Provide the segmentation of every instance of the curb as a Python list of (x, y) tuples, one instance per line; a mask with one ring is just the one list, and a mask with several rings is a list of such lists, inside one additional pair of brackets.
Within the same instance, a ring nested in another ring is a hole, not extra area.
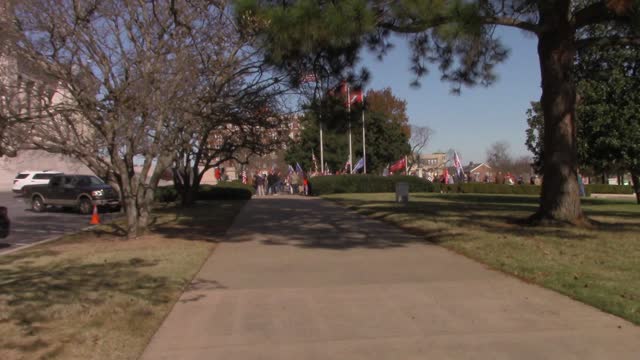
[(45, 239), (29, 244), (16, 247), (16, 248), (5, 251), (0, 251), (0, 257), (3, 256), (16, 253), (22, 250), (30, 248), (39, 245), (55, 241), (61, 238), (66, 236), (75, 234), (89, 230), (96, 226), (88, 226), (77, 231), (60, 235), (53, 237)]

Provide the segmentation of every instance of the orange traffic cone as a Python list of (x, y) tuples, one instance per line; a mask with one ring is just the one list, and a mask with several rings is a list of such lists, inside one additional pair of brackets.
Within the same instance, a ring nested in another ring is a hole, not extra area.
[(100, 220), (97, 207), (98, 206), (94, 205), (93, 210), (93, 212), (90, 223), (92, 225), (98, 225), (100, 224)]

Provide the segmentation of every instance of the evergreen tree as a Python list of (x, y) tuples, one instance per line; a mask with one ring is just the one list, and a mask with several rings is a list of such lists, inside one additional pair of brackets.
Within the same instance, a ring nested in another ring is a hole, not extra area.
[[(350, 116), (342, 105), (333, 100), (325, 101), (325, 107), (316, 107), (307, 111), (301, 121), (303, 129), (299, 139), (287, 151), (286, 160), (293, 165), (296, 161), (306, 170), (313, 170), (312, 153), (316, 156), (319, 168), (319, 119), (321, 115), (325, 126), (323, 135), (324, 145), (324, 160), (333, 173), (344, 170), (345, 164), (349, 157), (348, 144), (348, 123), (351, 118), (352, 136), (352, 145), (354, 152), (354, 165), (362, 156), (362, 110), (360, 106), (353, 107)], [(365, 114), (367, 172), (373, 174), (381, 174), (384, 168), (406, 155), (410, 153), (409, 139), (401, 124), (391, 119), (386, 113), (370, 111), (366, 107)]]
[[(581, 166), (590, 168), (600, 173), (625, 172), (631, 173), (638, 203), (640, 203), (640, 94), (637, 90), (640, 86), (640, 49), (627, 46), (620, 46), (603, 49), (588, 49), (579, 52), (575, 67), (575, 75), (578, 82), (578, 93), (580, 100), (577, 109), (578, 118), (577, 129), (578, 161)], [(534, 102), (528, 112), (527, 145), (534, 155), (537, 167), (542, 170), (546, 165), (542, 152), (544, 147), (544, 131), (542, 127), (544, 117), (539, 104)]]
[[(575, 119), (576, 91), (573, 68), (576, 51), (597, 45), (603, 47), (619, 44), (639, 45), (640, 0), (474, 0), (435, 0), (431, 1), (411, 0), (347, 0), (337, 1), (315, 0), (237, 0), (237, 9), (240, 20), (261, 24), (263, 41), (268, 50), (268, 59), (286, 68), (300, 69), (300, 65), (309, 70), (326, 75), (338, 73), (347, 65), (357, 62), (359, 49), (365, 45), (384, 56), (390, 46), (391, 33), (403, 34), (409, 40), (412, 50), (413, 71), (419, 77), (428, 73), (428, 63), (435, 63), (442, 73), (442, 79), (453, 83), (453, 92), (459, 92), (462, 86), (489, 85), (495, 81), (494, 65), (506, 59), (508, 52), (495, 35), (495, 26), (505, 26), (519, 29), (537, 36), (542, 85), (541, 103), (544, 115), (544, 152), (545, 156), (544, 179), (539, 210), (532, 219), (579, 223), (583, 220), (576, 177), (577, 163), (576, 123)], [(594, 37), (587, 31), (589, 27), (612, 24), (625, 30)]]

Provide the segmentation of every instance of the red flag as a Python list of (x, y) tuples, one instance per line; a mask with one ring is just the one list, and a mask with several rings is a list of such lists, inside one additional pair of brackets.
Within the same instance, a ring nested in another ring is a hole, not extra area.
[(343, 79), (338, 85), (328, 90), (327, 94), (330, 96), (335, 97), (339, 97), (343, 96), (346, 97), (347, 89), (347, 82)]
[(363, 103), (364, 99), (364, 97), (362, 89), (356, 89), (358, 90), (353, 90), (350, 94), (350, 98), (349, 100), (351, 105), (359, 103)]
[(406, 167), (406, 160), (407, 159), (403, 158), (402, 159), (396, 162), (389, 167), (389, 171), (394, 172), (400, 171)]

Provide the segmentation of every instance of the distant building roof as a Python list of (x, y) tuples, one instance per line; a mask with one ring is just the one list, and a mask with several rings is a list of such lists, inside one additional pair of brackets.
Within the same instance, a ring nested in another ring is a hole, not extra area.
[(463, 168), (467, 172), (473, 172), (482, 166), (486, 166), (487, 168), (491, 169), (491, 166), (483, 162), (483, 163), (476, 164), (472, 163), (471, 163)]

